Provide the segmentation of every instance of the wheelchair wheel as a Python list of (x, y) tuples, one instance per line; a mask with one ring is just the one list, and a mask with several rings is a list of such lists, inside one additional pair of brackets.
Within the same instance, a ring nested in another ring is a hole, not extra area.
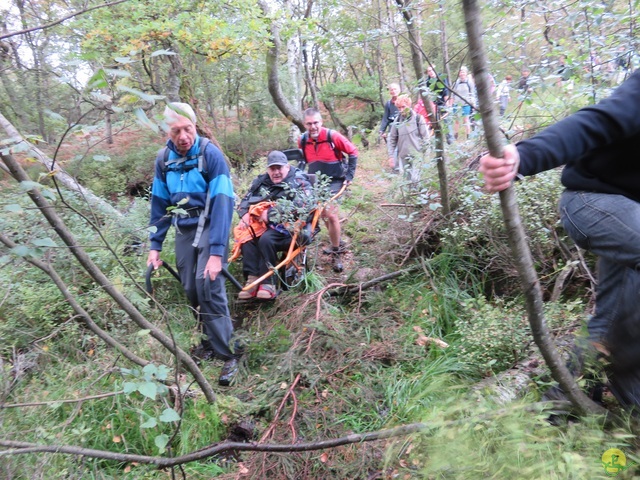
[(293, 261), (280, 272), (280, 276), (283, 290), (287, 290), (296, 287), (302, 282), (305, 275), (309, 271), (307, 257), (307, 249), (306, 249), (295, 257)]

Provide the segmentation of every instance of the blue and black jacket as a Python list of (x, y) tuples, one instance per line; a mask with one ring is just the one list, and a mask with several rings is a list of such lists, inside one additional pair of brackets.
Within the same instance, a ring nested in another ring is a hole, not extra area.
[[(213, 143), (208, 143), (205, 148), (202, 172), (198, 168), (198, 158), (200, 154), (200, 137), (196, 136), (194, 144), (185, 156), (187, 160), (183, 164), (165, 166), (162, 155), (158, 156), (155, 166), (155, 174), (152, 188), (150, 225), (157, 228), (155, 233), (150, 233), (150, 249), (160, 251), (169, 228), (173, 222), (179, 230), (197, 228), (200, 214), (205, 208), (207, 189), (210, 197), (209, 218), (209, 254), (217, 256), (225, 257), (234, 208), (234, 194), (229, 169), (221, 151)], [(167, 147), (170, 151), (169, 160), (180, 158), (172, 141), (168, 140)], [(177, 206), (180, 202), (179, 208), (187, 213), (173, 215), (167, 211), (168, 207)]]

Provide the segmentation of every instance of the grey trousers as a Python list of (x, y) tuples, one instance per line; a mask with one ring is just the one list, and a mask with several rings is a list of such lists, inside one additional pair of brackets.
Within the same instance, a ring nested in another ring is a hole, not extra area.
[[(233, 332), (233, 327), (229, 311), (225, 287), (225, 280), (223, 275), (219, 274), (214, 281), (208, 282), (208, 291), (205, 292), (204, 270), (209, 258), (209, 225), (207, 224), (202, 233), (197, 247), (192, 246), (197, 228), (176, 230), (175, 252), (178, 271), (184, 289), (192, 307), (199, 310), (197, 315), (207, 339), (202, 341), (206, 347), (214, 352), (217, 357), (227, 361), (235, 356), (230, 347), (230, 343)], [(226, 254), (221, 261), (226, 268)]]

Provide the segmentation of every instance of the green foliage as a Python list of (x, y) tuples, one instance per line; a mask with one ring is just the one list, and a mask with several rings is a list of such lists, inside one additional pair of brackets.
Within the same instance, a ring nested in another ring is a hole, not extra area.
[(154, 163), (158, 150), (162, 147), (163, 141), (157, 137), (145, 131), (141, 131), (135, 143), (135, 148), (129, 150), (124, 154), (113, 155), (108, 149), (99, 147), (93, 149), (88, 153), (78, 153), (67, 167), (67, 171), (77, 179), (79, 183), (97, 195), (108, 198), (116, 202), (128, 198), (132, 195), (145, 195), (144, 189), (149, 187), (153, 179)]
[(526, 317), (521, 306), (506, 303), (500, 300), (491, 305), (481, 298), (465, 301), (459, 320), (456, 325), (459, 336), (459, 355), (461, 360), (483, 375), (493, 372), (499, 372), (516, 364), (523, 356), (530, 338), (530, 331)]
[[(458, 191), (455, 201), (458, 205), (452, 216), (452, 221), (439, 232), (448, 250), (459, 254), (472, 255), (477, 268), (485, 265), (491, 275), (490, 281), (494, 284), (493, 288), (500, 293), (509, 292), (509, 282), (517, 278), (513, 268), (498, 196), (491, 196), (481, 193), (479, 178), (472, 178)], [(544, 286), (552, 285), (558, 272), (556, 265), (551, 259), (555, 258), (559, 249), (558, 240), (565, 237), (560, 228), (557, 207), (558, 198), (563, 188), (559, 180), (559, 171), (555, 170), (523, 180), (517, 184), (517, 196), (518, 206), (526, 234), (536, 248), (532, 252), (538, 273), (544, 280)]]

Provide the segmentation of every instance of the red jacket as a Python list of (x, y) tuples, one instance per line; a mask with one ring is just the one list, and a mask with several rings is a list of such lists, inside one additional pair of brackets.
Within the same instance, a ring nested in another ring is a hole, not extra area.
[[(331, 139), (337, 151), (347, 154), (349, 158), (347, 171), (345, 172), (342, 165), (342, 158), (338, 158), (330, 142), (327, 141), (327, 128), (321, 128), (318, 138), (315, 139), (307, 135), (307, 141), (303, 152), (308, 166), (308, 173), (313, 174), (318, 173), (322, 173), (336, 180), (343, 179), (351, 181), (354, 176), (357, 163), (358, 151), (354, 144), (337, 131), (332, 130)], [(302, 147), (300, 139), (297, 146)]]

